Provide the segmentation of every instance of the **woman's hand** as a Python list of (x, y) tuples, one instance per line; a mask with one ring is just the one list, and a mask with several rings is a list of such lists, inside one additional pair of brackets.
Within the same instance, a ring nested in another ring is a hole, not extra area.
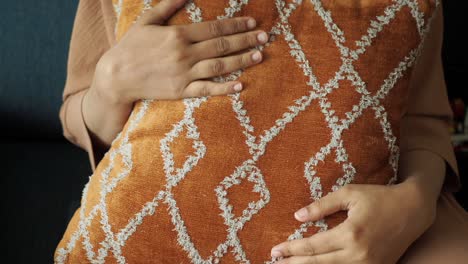
[(102, 156), (126, 123), (136, 101), (142, 99), (173, 99), (226, 94), (240, 91), (233, 86), (239, 81), (220, 83), (201, 79), (214, 77), (256, 64), (262, 61), (261, 51), (247, 51), (234, 55), (226, 56), (267, 42), (268, 36), (265, 31), (251, 29), (256, 27), (255, 19), (248, 17), (238, 17), (230, 19), (216, 20), (185, 25), (161, 25), (182, 6), (187, 0), (163, 0), (151, 9), (146, 11), (142, 16), (128, 31), (117, 44), (106, 52), (97, 63), (93, 81), (83, 100), (83, 117), (93, 142), (97, 156)]
[[(408, 181), (394, 185), (378, 185), (348, 184), (336, 191), (332, 192), (306, 207), (296, 212), (295, 218), (302, 222), (320, 220), (326, 216), (341, 210), (348, 210), (348, 216), (346, 220), (337, 226), (309, 237), (283, 242), (272, 248), (272, 256), (282, 256), (287, 257), (275, 263), (282, 264), (329, 264), (333, 263), (346, 264), (352, 263), (373, 264), (395, 264), (408, 248), (435, 220), (436, 206), (432, 201), (425, 200), (427, 198), (413, 182)], [(275, 254), (276, 250), (281, 255)]]
[(171, 15), (187, 1), (185, 0), (165, 0), (146, 12), (129, 30), (116, 46), (110, 49), (98, 63), (95, 82), (99, 93), (104, 95), (104, 99), (119, 103), (131, 103), (141, 99), (175, 99), (213, 95), (222, 95), (239, 91), (233, 88), (238, 81), (222, 83), (198, 79), (214, 77), (256, 64), (261, 61), (261, 52), (257, 50), (244, 52), (236, 55), (226, 56), (225, 55), (266, 43), (268, 37), (265, 31), (258, 30), (247, 32), (256, 26), (255, 19), (247, 17), (238, 17), (229, 19), (209, 21), (185, 25), (173, 25), (169, 26), (161, 25)]

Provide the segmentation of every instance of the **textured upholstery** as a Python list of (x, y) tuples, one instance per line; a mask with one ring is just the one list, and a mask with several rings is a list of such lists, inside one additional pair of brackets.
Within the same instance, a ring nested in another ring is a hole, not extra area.
[[(350, 182), (388, 184), (395, 181), (398, 150), (399, 122), (405, 108), (411, 70), (435, 7), (435, 1), (411, 1), (412, 5), (401, 4), (404, 1), (376, 1), (367, 6), (322, 5), (320, 1), (282, 1), (258, 0), (244, 5), (239, 1), (193, 1), (169, 20), (169, 24), (183, 24), (219, 18), (220, 14), (254, 15), (259, 22), (259, 27), (273, 34), (269, 43), (262, 47), (266, 59), (261, 65), (224, 76), (218, 80), (239, 78), (247, 87), (242, 93), (223, 97), (199, 98), (174, 101), (142, 101), (138, 103), (128, 123), (98, 166), (84, 192), (81, 208), (75, 214), (56, 252), (56, 261), (72, 263), (90, 261), (144, 262), (149, 259), (161, 263), (200, 263), (204, 260), (226, 263), (244, 262), (263, 263), (269, 260), (271, 246), (284, 240), (310, 235), (336, 225), (345, 218), (345, 211), (316, 222), (301, 224), (291, 217), (295, 210)], [(115, 1), (120, 19), (117, 25), (117, 36), (121, 38), (142, 11), (145, 1)]]

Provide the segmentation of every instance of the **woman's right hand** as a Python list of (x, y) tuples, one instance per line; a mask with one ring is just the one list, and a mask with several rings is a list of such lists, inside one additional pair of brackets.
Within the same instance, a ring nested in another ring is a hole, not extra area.
[(141, 99), (156, 99), (161, 100), (214, 95), (222, 95), (240, 91), (241, 87), (234, 89), (235, 85), (241, 83), (237, 81), (221, 83), (203, 79), (217, 76), (256, 64), (261, 61), (261, 52), (257, 50), (244, 52), (240, 54), (225, 56), (225, 55), (263, 44), (268, 40), (266, 32), (260, 30), (248, 31), (256, 27), (255, 19), (248, 17), (241, 17), (203, 22), (185, 25), (173, 25), (169, 26), (161, 25), (178, 9), (183, 6), (186, 0), (164, 0), (151, 9), (146, 11), (138, 21), (133, 25), (116, 46), (107, 51), (98, 63), (95, 78), (96, 90), (107, 100), (118, 103), (131, 103)]
[[(214, 95), (222, 95), (235, 92), (234, 86), (238, 81), (220, 83), (203, 79), (217, 76), (260, 63), (262, 58), (261, 52), (243, 51), (248, 48), (266, 43), (268, 36), (263, 30), (253, 30), (256, 26), (255, 19), (248, 17), (239, 17), (182, 25), (162, 25), (188, 0), (163, 0), (151, 9), (147, 10), (114, 47), (108, 50), (97, 63), (92, 83), (84, 96), (82, 104), (83, 118), (95, 149), (95, 156), (102, 156), (127, 121), (136, 101), (143, 99), (167, 100)], [(258, 60), (252, 57), (253, 53), (258, 53)]]

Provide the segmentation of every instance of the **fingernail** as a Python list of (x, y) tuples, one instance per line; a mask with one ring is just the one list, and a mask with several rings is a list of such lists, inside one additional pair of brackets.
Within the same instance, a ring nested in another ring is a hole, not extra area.
[(261, 57), (260, 51), (257, 51), (252, 54), (252, 59), (255, 61), (259, 61)]
[(262, 43), (266, 42), (268, 39), (268, 37), (266, 33), (264, 32), (262, 32), (257, 35), (257, 39)]
[(303, 208), (301, 209), (296, 212), (295, 213), (295, 217), (299, 219), (302, 219), (306, 217), (307, 215), (307, 209), (305, 208)]
[(273, 257), (281, 257), (282, 255), (282, 253), (278, 250), (272, 250), (271, 255)]
[(242, 84), (240, 83), (238, 83), (234, 85), (234, 90), (237, 91), (241, 91), (242, 89)]
[(248, 28), (251, 29), (255, 27), (256, 26), (256, 22), (253, 18), (249, 18), (251, 19), (248, 19), (247, 24)]

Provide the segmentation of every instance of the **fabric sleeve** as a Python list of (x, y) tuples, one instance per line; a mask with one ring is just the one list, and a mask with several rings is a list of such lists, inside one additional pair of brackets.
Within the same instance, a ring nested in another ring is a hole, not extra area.
[(439, 5), (436, 11), (435, 16), (431, 23), (431, 29), (427, 34), (420, 56), (417, 60), (411, 77), (407, 111), (403, 117), (401, 127), (401, 142), (400, 147), (402, 152), (420, 149), (428, 150), (438, 155), (444, 159), (446, 163), (446, 173), (442, 189), (449, 192), (458, 192), (461, 188), (461, 183), (455, 155), (451, 139), (451, 134), (449, 128), (453, 118), (453, 113), (449, 103), (444, 75), (441, 55), (443, 39), (443, 16), (442, 5)]
[(67, 74), (59, 116), (62, 126), (63, 134), (69, 141), (87, 151), (93, 172), (98, 162), (91, 137), (83, 118), (82, 111), (82, 101), (84, 96), (92, 82), (96, 65), (100, 58), (115, 42), (113, 27), (115, 19), (111, 1), (84, 0), (80, 0), (77, 9), (71, 36), (67, 66)]

